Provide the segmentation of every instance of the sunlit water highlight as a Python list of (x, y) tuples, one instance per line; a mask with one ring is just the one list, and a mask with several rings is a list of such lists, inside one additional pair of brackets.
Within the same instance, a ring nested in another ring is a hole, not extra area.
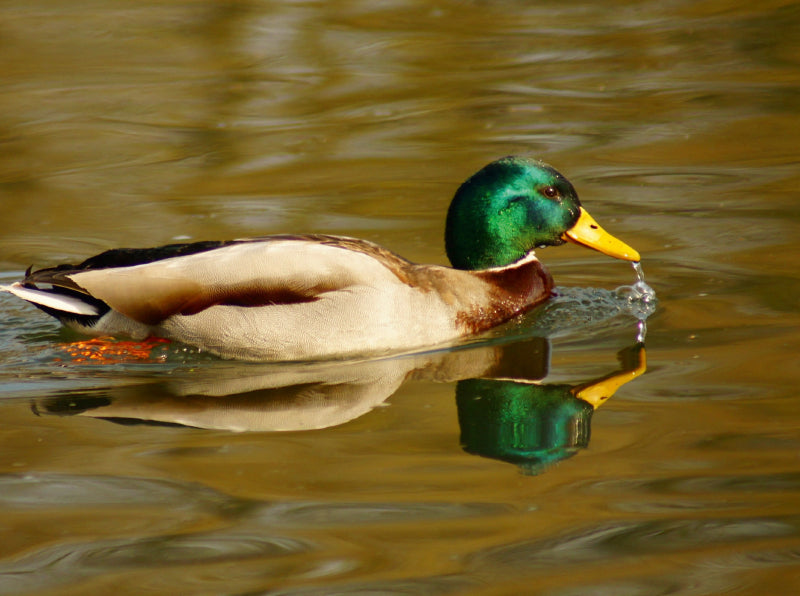
[[(800, 371), (798, 156), (798, 7), (794, 2), (429, 2), (87, 3), (28, 3), (12, 0), (2, 5), (3, 86), (0, 103), (0, 283), (14, 282), (27, 267), (79, 261), (108, 248), (298, 232), (338, 233), (370, 239), (416, 262), (443, 263), (442, 226), (449, 199), (463, 179), (494, 158), (516, 153), (541, 158), (568, 176), (598, 223), (639, 250), (657, 296), (628, 277), (621, 263), (572, 245), (542, 251), (559, 295), (532, 312), (454, 349), (323, 367), (267, 367), (229, 362), (174, 344), (155, 362), (72, 363), (64, 347), (77, 339), (29, 305), (0, 294), (0, 594), (445, 594), (565, 596), (575, 594), (781, 594), (799, 591)], [(265, 431), (321, 421), (332, 425), (314, 430)]]

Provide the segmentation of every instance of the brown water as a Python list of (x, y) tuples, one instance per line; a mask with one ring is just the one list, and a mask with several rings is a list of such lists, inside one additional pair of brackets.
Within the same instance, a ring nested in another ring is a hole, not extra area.
[[(659, 304), (647, 321), (646, 356), (636, 342), (639, 324), (618, 288), (636, 279), (625, 264), (574, 246), (540, 251), (563, 292), (559, 300), (459, 350), (339, 366), (273, 367), (226, 362), (174, 345), (160, 348), (152, 362), (76, 362), (59, 344), (76, 340), (33, 308), (0, 294), (0, 594), (548, 594), (759, 594), (800, 592), (800, 314), (800, 202), (800, 7), (790, 2), (233, 2), (182, 2), (5, 2), (0, 14), (0, 284), (17, 279), (25, 268), (78, 260), (107, 248), (299, 231), (338, 233), (373, 239), (416, 261), (444, 262), (442, 231), (445, 210), (456, 185), (486, 162), (511, 152), (539, 156), (569, 175), (594, 218), (638, 250)], [(620, 387), (597, 409), (597, 382)]]

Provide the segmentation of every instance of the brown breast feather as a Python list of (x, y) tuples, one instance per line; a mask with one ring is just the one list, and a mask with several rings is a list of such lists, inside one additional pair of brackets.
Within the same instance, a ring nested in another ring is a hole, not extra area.
[(486, 330), (510, 319), (516, 315), (526, 312), (551, 297), (553, 285), (552, 277), (545, 267), (535, 258), (519, 265), (501, 269), (493, 269), (475, 272), (476, 276), (487, 284), (487, 300), (483, 303), (475, 303), (459, 312), (456, 321), (457, 325), (467, 334), (473, 334)]

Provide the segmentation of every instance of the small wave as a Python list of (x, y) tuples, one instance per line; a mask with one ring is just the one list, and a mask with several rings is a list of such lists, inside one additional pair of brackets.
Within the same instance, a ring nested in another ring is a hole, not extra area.
[(563, 336), (585, 331), (589, 328), (609, 326), (614, 320), (626, 325), (633, 319), (639, 321), (640, 340), (643, 340), (644, 321), (655, 312), (657, 304), (655, 293), (645, 282), (637, 282), (632, 285), (620, 287), (614, 290), (579, 287), (556, 287), (554, 298), (535, 312), (530, 321), (540, 333), (546, 336)]

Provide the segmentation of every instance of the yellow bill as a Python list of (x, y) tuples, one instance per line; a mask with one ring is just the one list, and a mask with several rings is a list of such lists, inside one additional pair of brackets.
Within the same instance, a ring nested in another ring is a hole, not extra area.
[(640, 255), (636, 250), (616, 238), (607, 232), (589, 215), (587, 211), (580, 207), (580, 215), (576, 223), (562, 235), (562, 239), (577, 244), (588, 247), (615, 258), (636, 262), (640, 261)]
[(574, 387), (571, 391), (575, 396), (591, 404), (594, 408), (598, 407), (614, 394), (621, 386), (631, 381), (642, 374), (646, 371), (646, 353), (643, 346), (638, 353), (638, 361), (634, 369), (611, 374), (586, 384)]

